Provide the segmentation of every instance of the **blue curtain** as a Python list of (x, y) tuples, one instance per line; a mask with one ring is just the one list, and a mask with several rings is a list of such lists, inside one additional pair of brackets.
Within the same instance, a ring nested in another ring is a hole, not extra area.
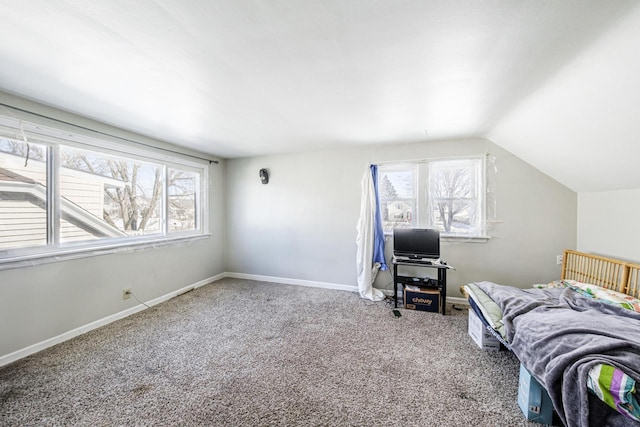
[(382, 223), (379, 198), (378, 181), (378, 165), (371, 165), (370, 168), (374, 186), (375, 202), (374, 236), (374, 240), (373, 263), (380, 263), (380, 270), (387, 270), (388, 268), (385, 258), (385, 241)]

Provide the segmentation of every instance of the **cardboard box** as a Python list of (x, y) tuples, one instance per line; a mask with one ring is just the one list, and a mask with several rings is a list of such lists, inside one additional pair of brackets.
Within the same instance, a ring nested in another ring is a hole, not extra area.
[(468, 332), (473, 340), (482, 350), (489, 351), (500, 351), (500, 341), (494, 336), (491, 333), (472, 309), (470, 309), (469, 312)]
[(441, 312), (441, 299), (439, 290), (419, 287), (415, 290), (406, 288), (404, 290), (404, 303), (405, 309), (422, 311), (433, 312)]
[(553, 405), (547, 392), (534, 377), (533, 377), (521, 363), (520, 368), (518, 395), (518, 404), (527, 420), (544, 424), (551, 425), (553, 420)]

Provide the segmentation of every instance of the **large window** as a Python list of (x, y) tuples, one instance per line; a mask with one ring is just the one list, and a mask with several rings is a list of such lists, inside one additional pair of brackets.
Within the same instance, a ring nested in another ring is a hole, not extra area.
[(114, 141), (92, 139), (71, 135), (67, 132), (58, 136), (55, 130), (32, 125), (35, 131), (25, 132), (23, 123), (7, 118), (0, 118), (0, 263), (28, 258), (89, 250), (103, 247), (126, 246), (179, 238), (196, 237), (205, 234), (207, 168), (204, 163), (179, 159), (154, 151), (115, 145)]
[(432, 228), (440, 230), (443, 236), (456, 237), (486, 237), (485, 228), (484, 200), (483, 195), (485, 190), (484, 163), (482, 158), (440, 160), (412, 163), (392, 163), (379, 165), (378, 183), (384, 231), (390, 232), (395, 228)]

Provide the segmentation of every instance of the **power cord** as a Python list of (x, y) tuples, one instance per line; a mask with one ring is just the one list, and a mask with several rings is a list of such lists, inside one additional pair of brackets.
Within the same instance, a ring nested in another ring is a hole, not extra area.
[(141, 304), (148, 308), (152, 308), (151, 307), (139, 299), (133, 292), (134, 291), (129, 290), (128, 293), (132, 295), (136, 301), (137, 301)]

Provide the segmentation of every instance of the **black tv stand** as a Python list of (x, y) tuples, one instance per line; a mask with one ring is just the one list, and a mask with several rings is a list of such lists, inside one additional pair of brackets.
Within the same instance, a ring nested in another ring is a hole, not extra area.
[[(394, 257), (392, 262), (393, 266), (393, 274), (394, 290), (393, 294), (394, 302), (394, 307), (398, 308), (398, 285), (399, 283), (404, 291), (404, 286), (411, 284), (438, 289), (442, 301), (441, 314), (445, 316), (446, 302), (446, 272), (449, 267), (444, 262), (438, 263), (434, 263), (431, 261), (427, 261), (420, 259), (398, 259)], [(410, 276), (398, 276), (398, 266), (407, 266), (431, 268), (437, 269), (437, 279), (428, 278), (422, 278)]]

